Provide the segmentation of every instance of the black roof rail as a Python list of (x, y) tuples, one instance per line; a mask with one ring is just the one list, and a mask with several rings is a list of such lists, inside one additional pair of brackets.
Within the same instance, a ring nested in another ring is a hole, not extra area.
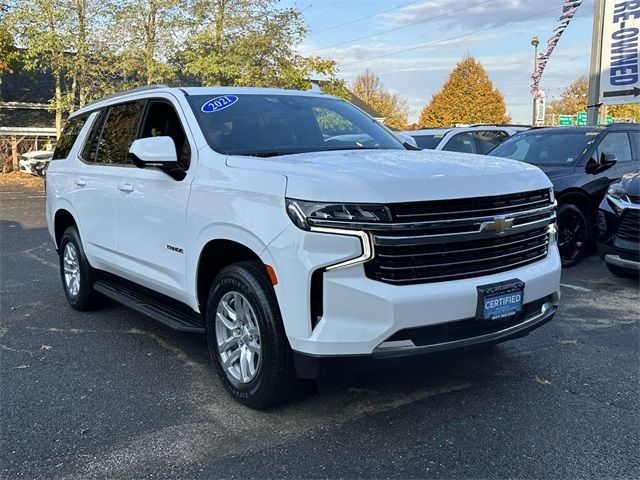
[(107, 100), (109, 100), (130, 94), (135, 93), (161, 88), (168, 88), (168, 86), (163, 84), (152, 84), (154, 85), (149, 85), (138, 87), (125, 91), (112, 94), (93, 101), (86, 104), (83, 106), (85, 107)]
[(527, 124), (508, 124), (486, 123), (475, 123), (473, 124), (469, 124), (469, 127), (484, 126), (506, 127), (522, 127), (531, 128), (531, 125)]

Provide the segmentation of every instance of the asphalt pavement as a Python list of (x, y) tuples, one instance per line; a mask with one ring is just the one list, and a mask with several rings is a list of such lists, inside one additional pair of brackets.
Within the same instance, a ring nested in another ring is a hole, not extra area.
[(234, 402), (224, 391), (209, 362), (205, 340), (201, 336), (178, 333), (112, 302), (90, 314), (73, 311), (67, 304), (59, 278), (56, 254), (45, 227), (43, 190), (4, 183), (0, 185), (0, 478), (444, 478), (640, 478), (640, 295), (637, 281), (612, 277), (596, 256), (563, 273), (562, 304), (554, 320), (527, 336), (484, 351), (428, 360), (359, 377), (318, 394), (310, 393), (285, 406), (264, 412), (252, 411)]

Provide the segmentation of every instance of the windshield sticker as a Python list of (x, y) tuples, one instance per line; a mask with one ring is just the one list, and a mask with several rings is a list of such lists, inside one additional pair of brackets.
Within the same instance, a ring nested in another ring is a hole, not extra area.
[(231, 106), (238, 101), (238, 97), (234, 95), (226, 95), (214, 98), (208, 101), (201, 107), (201, 111), (205, 113), (213, 113), (222, 110)]

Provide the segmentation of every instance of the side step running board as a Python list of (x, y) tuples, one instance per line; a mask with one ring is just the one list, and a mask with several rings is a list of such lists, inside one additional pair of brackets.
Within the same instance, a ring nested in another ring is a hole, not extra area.
[(205, 330), (201, 316), (195, 312), (184, 311), (165, 304), (149, 296), (117, 283), (104, 280), (99, 280), (94, 283), (94, 289), (98, 292), (115, 301), (133, 309), (158, 321), (178, 331), (197, 333), (204, 333)]

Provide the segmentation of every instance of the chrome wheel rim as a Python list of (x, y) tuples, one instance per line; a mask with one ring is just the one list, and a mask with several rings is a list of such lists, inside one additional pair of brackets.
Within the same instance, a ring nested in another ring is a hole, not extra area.
[(73, 243), (70, 242), (65, 245), (63, 255), (63, 271), (65, 283), (65, 288), (70, 296), (75, 297), (78, 295), (80, 288), (80, 267), (77, 249)]
[(238, 292), (228, 292), (220, 300), (217, 306), (215, 327), (218, 353), (226, 373), (231, 380), (241, 384), (247, 384), (255, 378), (259, 370), (262, 357), (260, 332), (255, 312), (247, 298)]

